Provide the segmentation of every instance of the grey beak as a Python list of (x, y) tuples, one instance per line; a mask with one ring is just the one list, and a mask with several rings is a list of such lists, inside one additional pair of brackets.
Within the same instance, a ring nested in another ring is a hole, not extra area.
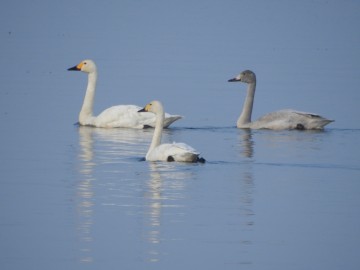
[(234, 82), (241, 81), (235, 78), (231, 78), (233, 79), (229, 79), (228, 82)]

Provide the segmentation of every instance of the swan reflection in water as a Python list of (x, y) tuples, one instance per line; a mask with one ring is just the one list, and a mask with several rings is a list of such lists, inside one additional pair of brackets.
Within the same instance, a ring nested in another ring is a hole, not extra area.
[(96, 141), (92, 146), (92, 150), (96, 152), (98, 161), (106, 164), (107, 163), (112, 163), (125, 162), (135, 158), (143, 157), (145, 153), (152, 136), (152, 133), (150, 129), (141, 130), (121, 128), (113, 129), (96, 128), (83, 126), (79, 126), (79, 134), (83, 143), (90, 139)]
[[(318, 130), (298, 131), (285, 130), (281, 131), (260, 130), (244, 129), (240, 129), (238, 133), (238, 147), (240, 155), (242, 159), (242, 181), (244, 187), (241, 194), (242, 199), (241, 200), (245, 207), (244, 210), (252, 216), (252, 209), (253, 191), (255, 188), (255, 182), (254, 175), (255, 166), (260, 166), (264, 165), (269, 166), (277, 166), (286, 164), (289, 165), (289, 156), (295, 157), (304, 153), (298, 149), (306, 147), (310, 150), (317, 145), (317, 141), (321, 141), (324, 133), (329, 132), (329, 131)], [(272, 163), (255, 161), (260, 159), (267, 160), (274, 160), (274, 154), (275, 156), (276, 162)], [(249, 220), (250, 224), (253, 221)]]
[(251, 130), (249, 129), (243, 129), (241, 130), (240, 139), (241, 153), (244, 158), (252, 158), (254, 153), (254, 142), (252, 137), (253, 135)]
[[(239, 136), (239, 144), (240, 154), (243, 161), (242, 166), (241, 182), (240, 199), (241, 209), (241, 213), (244, 218), (244, 224), (246, 228), (251, 228), (255, 225), (253, 217), (255, 215), (253, 207), (253, 195), (255, 187), (254, 174), (253, 172), (254, 168), (254, 158), (254, 148), (255, 144), (253, 138), (253, 131), (250, 129), (241, 129)], [(242, 243), (245, 245), (249, 245), (253, 243), (251, 239), (244, 239)]]
[(126, 163), (137, 161), (136, 158), (141, 157), (146, 150), (147, 144), (151, 137), (151, 132), (141, 130), (123, 129), (106, 129), (83, 126), (78, 126), (79, 140), (78, 165), (77, 170), (79, 174), (79, 178), (77, 182), (76, 191), (76, 206), (78, 217), (78, 221), (77, 230), (79, 234), (80, 246), (80, 256), (79, 261), (83, 263), (93, 263), (92, 248), (94, 240), (92, 235), (93, 217), (94, 219), (95, 190), (94, 185), (97, 179), (97, 168), (99, 164)]
[[(171, 241), (175, 239), (164, 239), (161, 235), (161, 229), (165, 226), (164, 222), (178, 222), (182, 215), (183, 208), (184, 190), (186, 184), (184, 180), (193, 178), (193, 172), (187, 170), (188, 166), (163, 162), (158, 163), (142, 161), (152, 137), (152, 130), (114, 129), (104, 129), (82, 126), (78, 127), (79, 135), (79, 165), (78, 170), (80, 177), (77, 186), (77, 196), (76, 201), (79, 222), (78, 227), (81, 246), (80, 262), (89, 263), (93, 262), (92, 250), (95, 240), (92, 235), (93, 220), (95, 215), (95, 203), (100, 203), (105, 206), (127, 208), (126, 213), (130, 215), (142, 215), (144, 222), (142, 231), (145, 248), (144, 260), (148, 262), (158, 262), (162, 254), (159, 248), (162, 241)], [(107, 196), (102, 198), (101, 202), (94, 200), (95, 192), (99, 185), (103, 187), (108, 187)], [(137, 201), (138, 192), (142, 189), (143, 199), (141, 203)], [(143, 210), (139, 212), (138, 203), (140, 203)], [(137, 169), (140, 173), (134, 175)], [(161, 216), (167, 215), (166, 220)], [(99, 176), (103, 178), (97, 182)], [(128, 202), (134, 200), (134, 204)], [(145, 179), (140, 178), (145, 175)]]
[(79, 234), (80, 242), (80, 256), (79, 261), (83, 263), (89, 263), (93, 262), (92, 250), (91, 246), (93, 241), (92, 231), (93, 219), (93, 199), (94, 195), (93, 186), (94, 177), (93, 172), (95, 164), (93, 160), (94, 157), (92, 148), (94, 141), (90, 133), (84, 131), (86, 130), (79, 129), (79, 136), (80, 134), (79, 143), (80, 147), (78, 157), (79, 161), (80, 161), (78, 170), (80, 174), (80, 179), (78, 180), (76, 194), (76, 207), (78, 216), (77, 225), (77, 230)]
[[(146, 203), (144, 212), (145, 218), (145, 236), (148, 246), (145, 256), (145, 260), (152, 263), (160, 262), (160, 257), (163, 255), (160, 248), (161, 243), (165, 241), (176, 241), (180, 239), (167, 239), (162, 236), (161, 233), (162, 228), (170, 225), (165, 223), (170, 223), (181, 222), (181, 217), (184, 216), (184, 194), (186, 187), (186, 179), (193, 179), (192, 171), (182, 169), (187, 166), (186, 165), (174, 163), (160, 162), (148, 162), (150, 178), (148, 182), (147, 189), (145, 195)], [(166, 214), (166, 220), (164, 217)]]

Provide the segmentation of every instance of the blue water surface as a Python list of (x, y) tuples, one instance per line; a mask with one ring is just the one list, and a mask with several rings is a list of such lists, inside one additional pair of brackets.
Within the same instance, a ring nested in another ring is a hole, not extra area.
[[(307, 1), (303, 2), (271, 1), (183, 1), (176, 3), (165, 1), (64, 1), (51, 3), (42, 0), (34, 2), (5, 1), (0, 11), (0, 56), (0, 118), (1, 122), (0, 159), (0, 268), (9, 270), (26, 269), (155, 269), (359, 269), (358, 242), (360, 235), (360, 142), (359, 101), (360, 63), (358, 26), (360, 22), (360, 4), (356, 1)], [(142, 106), (154, 99), (160, 99), (168, 112), (185, 116), (164, 132), (163, 142), (185, 142), (198, 149), (207, 160), (206, 164), (156, 163), (143, 161), (154, 130), (108, 129), (75, 126), (86, 87), (86, 74), (65, 71), (85, 58), (95, 59), (99, 70), (98, 89), (94, 109), (96, 113), (115, 104), (135, 104)], [(322, 131), (292, 131), (244, 130), (234, 127), (245, 97), (246, 85), (226, 83), (245, 68), (255, 70), (258, 79), (253, 118), (274, 110), (288, 108), (318, 113), (335, 120)]]

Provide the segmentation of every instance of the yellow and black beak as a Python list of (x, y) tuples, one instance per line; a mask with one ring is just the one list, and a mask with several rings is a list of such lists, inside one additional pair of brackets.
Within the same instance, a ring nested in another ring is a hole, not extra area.
[(69, 71), (79, 71), (81, 70), (77, 67), (79, 66), (75, 66), (70, 68), (66, 69)]
[(142, 109), (137, 112), (149, 112), (149, 110), (152, 105), (150, 102), (149, 104), (148, 104)]
[(69, 71), (81, 71), (82, 65), (83, 67), (83, 62), (81, 62), (81, 63), (73, 67), (66, 69)]

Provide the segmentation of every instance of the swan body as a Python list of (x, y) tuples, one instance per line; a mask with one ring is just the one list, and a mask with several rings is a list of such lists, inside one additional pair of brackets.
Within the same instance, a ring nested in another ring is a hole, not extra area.
[(233, 79), (227, 80), (230, 82), (243, 82), (248, 84), (247, 94), (241, 114), (237, 121), (237, 128), (264, 129), (280, 130), (291, 129), (308, 130), (313, 129), (323, 129), (324, 126), (334, 121), (325, 118), (317, 114), (287, 109), (269, 113), (263, 116), (257, 120), (252, 122), (251, 117), (253, 106), (256, 84), (256, 78), (255, 73), (249, 70), (245, 70)]
[(163, 128), (164, 116), (164, 110), (161, 102), (157, 101), (153, 101), (148, 104), (141, 110), (138, 112), (150, 112), (154, 113), (156, 117), (156, 121), (154, 133), (151, 144), (147, 153), (145, 159), (149, 161), (168, 161), (191, 162), (199, 162), (204, 163), (205, 159), (201, 158), (199, 152), (198, 152), (190, 146), (184, 143), (173, 143), (161, 144), (161, 139)]
[[(116, 128), (118, 127), (135, 128), (141, 129), (147, 127), (154, 127), (156, 118), (154, 114), (145, 112), (141, 113), (137, 112), (142, 108), (135, 105), (121, 105), (113, 106), (107, 109), (106, 109), (97, 116), (93, 116), (93, 106), (94, 102), (97, 78), (97, 70), (95, 62), (91, 60), (84, 60), (77, 65), (68, 69), (71, 71), (80, 71), (88, 73), (88, 83), (82, 107), (79, 116), (79, 124), (82, 125), (106, 128)], [(183, 117), (179, 115), (171, 115), (165, 112), (164, 126), (165, 128), (169, 126), (177, 120)]]

